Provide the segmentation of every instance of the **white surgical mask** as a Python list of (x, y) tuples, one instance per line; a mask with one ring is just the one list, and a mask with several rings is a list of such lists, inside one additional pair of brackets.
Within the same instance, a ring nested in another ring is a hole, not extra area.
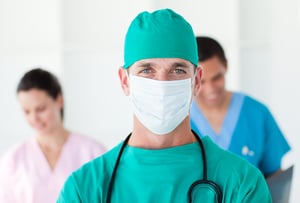
[(162, 135), (168, 134), (172, 131), (188, 116), (192, 95), (192, 85), (191, 78), (182, 80), (164, 81), (155, 80), (136, 76), (130, 75), (129, 79), (130, 81), (130, 97), (132, 104), (134, 113), (141, 123), (148, 129), (155, 134)]

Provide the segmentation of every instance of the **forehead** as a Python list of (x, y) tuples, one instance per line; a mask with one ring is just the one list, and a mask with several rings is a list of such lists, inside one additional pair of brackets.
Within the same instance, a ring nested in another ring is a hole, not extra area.
[(20, 91), (18, 94), (18, 98), (22, 106), (33, 106), (38, 105), (45, 102), (49, 101), (53, 100), (52, 99), (45, 91), (37, 89), (30, 89), (32, 90), (24, 91)]
[(199, 63), (199, 64), (203, 69), (203, 74), (202, 79), (207, 78), (213, 77), (218, 74), (223, 74), (225, 73), (227, 68), (226, 67), (220, 60), (218, 57), (213, 57), (209, 59)]
[(143, 67), (147, 67), (163, 69), (168, 69), (176, 67), (184, 67), (189, 68), (189, 67), (193, 68), (194, 66), (192, 63), (186, 60), (179, 58), (149, 58), (151, 59), (146, 59), (140, 60), (134, 63), (130, 68), (131, 70), (136, 68)]

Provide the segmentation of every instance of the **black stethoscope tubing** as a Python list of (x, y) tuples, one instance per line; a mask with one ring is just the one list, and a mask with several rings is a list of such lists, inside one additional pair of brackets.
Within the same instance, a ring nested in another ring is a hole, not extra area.
[[(202, 142), (198, 135), (192, 130), (192, 132), (195, 136), (200, 146), (202, 155), (203, 171), (203, 178), (204, 179), (195, 181), (190, 187), (188, 191), (188, 202), (191, 203), (192, 201), (192, 192), (194, 187), (200, 184), (208, 184), (216, 192), (217, 198), (217, 202), (220, 203), (222, 202), (222, 191), (218, 185), (214, 182), (209, 180), (207, 180), (207, 164), (206, 155), (203, 143)], [(112, 175), (110, 180), (107, 194), (106, 203), (111, 203), (112, 191), (114, 185), (116, 174), (119, 164), (122, 155), (125, 147), (127, 146), (129, 140), (132, 133), (130, 133), (126, 138), (123, 143), (118, 154), (113, 170)]]

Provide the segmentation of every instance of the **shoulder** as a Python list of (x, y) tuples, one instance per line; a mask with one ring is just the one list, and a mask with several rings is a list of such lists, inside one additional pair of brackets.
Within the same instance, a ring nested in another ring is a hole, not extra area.
[(108, 184), (108, 179), (109, 181), (119, 150), (120, 144), (109, 151), (98, 157), (90, 161), (83, 165), (78, 169), (73, 172), (68, 178), (65, 183), (59, 198), (61, 200), (67, 200), (76, 199), (76, 203), (79, 199), (83, 202), (91, 202), (99, 197), (100, 193), (102, 193), (106, 188)]
[(34, 140), (34, 138), (29, 138), (31, 139), (27, 139), (14, 145), (4, 153), (1, 159), (1, 160), (5, 161), (12, 160), (19, 160), (23, 159), (26, 155), (28, 150), (32, 149), (33, 144)]
[(12, 147), (3, 154), (0, 160), (0, 162), (1, 172), (8, 171), (9, 171), (12, 173), (17, 170), (20, 165), (23, 164), (26, 159), (28, 152), (28, 151), (32, 150), (34, 139), (35, 138), (29, 138), (12, 146)]
[(87, 147), (91, 150), (95, 150), (93, 149), (99, 150), (103, 152), (106, 151), (106, 147), (99, 141), (92, 137), (77, 133), (73, 132), (70, 134), (70, 138), (69, 138), (72, 143), (75, 143), (78, 148), (82, 148), (82, 146), (85, 150)]
[(117, 145), (117, 146), (98, 157), (88, 162), (81, 167), (77, 170), (72, 173), (73, 178), (78, 181), (75, 182), (88, 181), (86, 180), (94, 182), (95, 180), (99, 180), (99, 178), (104, 177), (106, 173), (108, 173), (112, 170), (120, 148), (120, 145)]
[[(236, 155), (226, 150), (224, 150), (218, 146), (211, 140), (209, 136), (207, 136), (202, 138), (203, 143), (208, 157), (207, 156), (208, 161), (210, 161), (213, 163), (221, 163), (223, 162), (240, 164), (244, 164), (244, 162), (248, 163), (247, 162)], [(237, 166), (232, 166), (235, 167)]]
[(248, 202), (256, 202), (264, 199), (270, 201), (270, 196), (267, 185), (264, 178), (263, 174), (254, 166), (247, 161), (228, 151), (223, 150), (213, 143), (208, 137), (204, 137), (203, 140), (207, 152), (208, 176), (212, 179), (214, 179), (223, 186), (223, 190), (227, 193), (229, 197), (231, 196), (239, 202), (245, 201), (248, 197)]
[(268, 107), (263, 103), (257, 99), (253, 97), (246, 94), (240, 93), (236, 93), (239, 94), (244, 95), (244, 105), (248, 107), (255, 108), (259, 110), (264, 111), (268, 110)]
[(264, 119), (268, 117), (272, 117), (272, 115), (267, 105), (263, 103), (257, 99), (248, 95), (241, 93), (234, 93), (236, 94), (243, 95), (244, 97), (241, 113), (241, 114), (245, 116), (245, 115), (249, 117), (254, 116), (258, 119), (260, 119), (258, 118)]
[(219, 147), (207, 136), (203, 138), (202, 138), (205, 148), (207, 154), (207, 158), (209, 165), (210, 163), (210, 168), (222, 168), (222, 173), (225, 174), (234, 174), (238, 177), (242, 177), (248, 173), (246, 172), (250, 172), (249, 174), (253, 173), (259, 176), (261, 176), (261, 172), (255, 167), (246, 160), (231, 152), (224, 150)]

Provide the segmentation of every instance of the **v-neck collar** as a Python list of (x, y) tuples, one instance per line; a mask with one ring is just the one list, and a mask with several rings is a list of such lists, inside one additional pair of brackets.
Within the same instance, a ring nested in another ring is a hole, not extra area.
[(221, 129), (219, 133), (216, 133), (213, 129), (211, 125), (205, 117), (201, 111), (201, 109), (197, 107), (195, 101), (193, 101), (191, 109), (197, 113), (196, 119), (198, 120), (194, 121), (197, 123), (198, 129), (202, 137), (203, 136), (208, 136), (218, 145), (222, 148), (224, 149), (228, 149), (231, 141), (232, 136), (236, 127), (242, 106), (244, 99), (244, 95), (239, 93), (233, 93), (232, 96), (230, 103), (225, 115), (224, 120), (222, 124)]
[(32, 140), (32, 141), (34, 149), (33, 148), (33, 153), (35, 153), (35, 157), (40, 161), (36, 161), (36, 164), (39, 169), (38, 171), (42, 174), (42, 173), (46, 174), (45, 173), (54, 175), (59, 169), (61, 167), (62, 163), (61, 163), (64, 158), (66, 152), (65, 151), (67, 147), (70, 143), (72, 139), (72, 134), (70, 134), (68, 138), (64, 144), (61, 151), (55, 166), (52, 170), (41, 148), (38, 143), (37, 139), (34, 136)]

